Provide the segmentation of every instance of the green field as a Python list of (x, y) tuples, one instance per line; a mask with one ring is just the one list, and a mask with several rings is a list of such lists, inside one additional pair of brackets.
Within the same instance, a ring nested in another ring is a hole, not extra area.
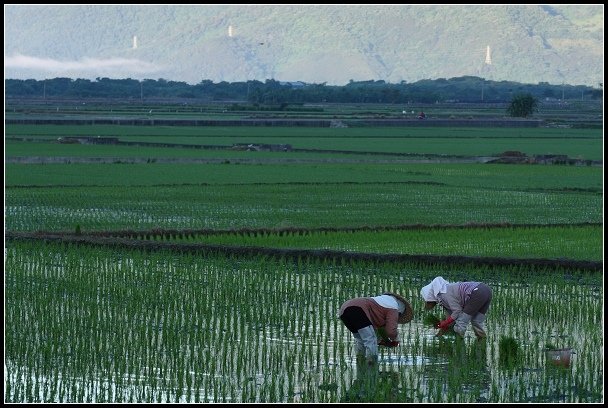
[(434, 228), (374, 231), (367, 230), (349, 231), (307, 231), (270, 233), (258, 232), (209, 234), (178, 239), (174, 241), (187, 243), (200, 242), (214, 244), (238, 246), (256, 246), (280, 248), (296, 248), (336, 250), (369, 253), (404, 254), (425, 254), (525, 258), (560, 258), (601, 261), (603, 257), (602, 243), (603, 235), (601, 225), (587, 226), (512, 227), (499, 229), (488, 226), (484, 227), (451, 229), (438, 227)]
[[(530, 403), (540, 402), (597, 403), (603, 400), (603, 369), (602, 288), (600, 274), (579, 274), (567, 269), (548, 272), (528, 268), (480, 267), (379, 263), (273, 259), (265, 257), (228, 257), (205, 253), (146, 251), (39, 242), (12, 242), (6, 250), (5, 371), (5, 402), (177, 403), (390, 402)], [(413, 302), (415, 320), (399, 328), (400, 347), (380, 350), (377, 372), (364, 370), (355, 361), (350, 333), (335, 316), (343, 301), (355, 295), (370, 296), (385, 290), (396, 292)], [(484, 281), (494, 289), (487, 325), (488, 339), (479, 343), (469, 331), (464, 343), (448, 336), (437, 338), (424, 321), (426, 315), (419, 294), (420, 287), (439, 274), (452, 282), (463, 279)], [(547, 346), (576, 349), (571, 367), (555, 367), (545, 352)], [(504, 337), (515, 339), (521, 351), (505, 364), (498, 346)]]
[[(124, 157), (194, 157), (214, 155), (224, 158), (239, 157), (242, 152), (210, 152), (198, 149), (192, 151), (182, 148), (175, 149), (126, 146), (74, 145), (57, 146), (56, 138), (68, 136), (118, 137), (120, 141), (129, 142), (170, 143), (197, 146), (231, 146), (238, 143), (289, 144), (295, 149), (309, 149), (413, 155), (486, 156), (495, 156), (507, 151), (519, 151), (531, 156), (535, 155), (556, 154), (591, 160), (600, 160), (603, 156), (603, 135), (600, 129), (527, 128), (523, 129), (489, 128), (357, 128), (340, 129), (317, 128), (233, 127), (161, 127), (109, 125), (105, 126), (9, 125), (5, 131), (6, 137), (38, 139), (41, 144), (9, 140), (6, 144), (6, 152), (11, 156), (57, 156), (61, 155), (101, 157), (105, 156)], [(273, 153), (269, 157), (303, 157), (300, 152)]]
[[(361, 402), (460, 403), (603, 402), (603, 164), (603, 133), (598, 129), (552, 128), (434, 128), (426, 127), (356, 128), (19, 125), (5, 125), (5, 402), (98, 402), (102, 403), (205, 402)], [(376, 295), (388, 290), (410, 299), (416, 315), (411, 324), (400, 326), (399, 348), (382, 350), (373, 387), (355, 363), (350, 334), (335, 317), (341, 303), (351, 297)], [(493, 287), (486, 342), (477, 342), (470, 330), (462, 343), (437, 337), (425, 324), (420, 289), (436, 275), (452, 281), (477, 280)], [(474, 156), (496, 156), (505, 151), (521, 151), (527, 155), (554, 154), (598, 162), (591, 164), (496, 164), (465, 161)], [(69, 136), (116, 137), (125, 142), (182, 144), (186, 146), (60, 144), (56, 138)], [(553, 367), (545, 352), (548, 344), (577, 349), (571, 368)], [(290, 144), (294, 150), (279, 152), (203, 148), (239, 143)], [(499, 346), (504, 337), (514, 337), (522, 349), (513, 366), (503, 367)], [(21, 109), (12, 115), (61, 117), (47, 106), (38, 110)], [(115, 114), (111, 105), (90, 107), (73, 115)], [(387, 257), (384, 261), (349, 258), (354, 252)], [(475, 257), (479, 263), (454, 263), (453, 257)], [(283, 256), (285, 250), (313, 250), (306, 255)], [(140, 115), (138, 108), (123, 106), (121, 115)], [(396, 255), (428, 256), (428, 260), (406, 261)], [(168, 111), (164, 114), (184, 118), (195, 114)], [(313, 252), (331, 250), (334, 258), (325, 258)], [(367, 108), (346, 107), (353, 115)]]
[[(548, 129), (402, 128), (358, 128), (354, 129), (229, 127), (51, 126), (10, 125), (6, 134), (28, 136), (25, 140), (6, 142), (6, 158), (20, 158), (26, 162), (5, 164), (6, 230), (73, 231), (77, 226), (85, 231), (95, 231), (163, 229), (316, 228), (406, 225), (416, 224), (437, 225), (490, 224), (507, 223), (525, 226), (531, 224), (554, 225), (602, 222), (603, 172), (600, 166), (530, 165), (414, 162), (422, 155), (492, 154), (502, 149), (501, 144), (511, 142), (536, 144), (539, 151), (560, 149), (571, 157), (589, 142), (594, 157), (602, 156), (597, 130)], [(289, 143), (296, 149), (312, 149), (308, 151), (273, 152), (111, 145), (56, 144), (57, 135), (96, 135), (117, 137), (121, 140), (192, 145), (231, 145), (235, 143)], [(381, 233), (366, 234), (364, 247), (387, 253)], [(496, 249), (484, 251), (493, 256), (513, 257), (512, 245), (496, 245)], [(27, 164), (27, 160), (42, 157), (63, 159), (63, 163), (39, 162)], [(598, 226), (594, 230), (593, 259), (598, 259), (601, 242), (597, 241)], [(588, 248), (590, 244), (574, 234), (570, 239), (577, 247)], [(480, 242), (492, 241), (492, 234), (501, 235), (500, 229), (490, 229)], [(565, 251), (578, 260), (585, 256), (575, 251)], [(552, 248), (544, 256), (554, 258), (559, 251)], [(258, 240), (257, 245), (285, 245)], [(543, 258), (542, 244), (534, 255)], [(94, 159), (105, 158), (107, 163), (95, 163)], [(344, 150), (361, 153), (335, 153)]]

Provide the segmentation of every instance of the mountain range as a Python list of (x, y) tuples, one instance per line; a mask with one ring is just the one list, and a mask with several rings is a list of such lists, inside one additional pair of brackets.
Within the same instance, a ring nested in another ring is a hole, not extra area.
[(218, 5), (5, 5), (5, 79), (39, 79), (60, 77), (93, 79), (99, 77), (145, 79), (164, 79), (195, 84), (203, 80), (234, 82), (267, 79), (343, 85), (353, 81), (378, 80), (394, 83), (472, 75), (496, 81), (507, 81), (598, 86), (603, 80), (603, 5), (303, 5)]

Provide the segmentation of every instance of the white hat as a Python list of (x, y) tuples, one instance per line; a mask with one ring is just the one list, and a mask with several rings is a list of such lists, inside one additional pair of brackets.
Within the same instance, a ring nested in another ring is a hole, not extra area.
[(445, 293), (447, 289), (446, 287), (449, 282), (439, 276), (433, 279), (430, 284), (423, 287), (420, 292), (423, 299), (427, 302), (438, 302), (439, 300), (437, 296), (440, 293)]

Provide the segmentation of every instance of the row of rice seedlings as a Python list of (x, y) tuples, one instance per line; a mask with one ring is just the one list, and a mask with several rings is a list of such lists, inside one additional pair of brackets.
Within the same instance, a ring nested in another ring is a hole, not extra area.
[[(498, 401), (517, 400), (518, 396), (517, 393), (513, 392), (507, 393), (497, 399), (496, 392), (501, 388), (494, 384), (492, 387), (486, 387), (485, 395), (480, 395), (479, 397), (480, 401), (486, 401), (494, 399)], [(508, 304), (514, 305), (514, 309), (521, 309), (522, 304), (521, 299), (526, 298), (529, 294), (523, 285), (518, 285), (515, 290), (518, 294), (517, 299), (508, 299)], [(530, 336), (529, 330), (530, 332), (529, 321), (522, 320), (522, 327), (516, 327), (517, 338), (522, 339), (527, 339), (534, 336)], [(553, 310), (558, 312), (567, 308), (568, 303), (572, 301), (572, 296), (568, 296), (552, 303)], [(528, 347), (529, 355), (524, 354), (523, 357), (522, 362), (533, 361), (529, 356), (538, 356), (543, 354), (540, 351), (543, 347)], [(522, 316), (521, 310), (512, 310), (511, 313), (504, 312), (500, 310), (500, 314), (499, 319), (505, 321), (507, 325), (511, 315), (516, 316)], [(451, 397), (445, 395), (445, 393), (441, 391), (441, 387), (433, 388), (438, 391), (435, 396), (437, 401), (450, 401)], [(565, 286), (568, 287), (569, 283), (563, 281), (557, 285), (551, 290), (558, 292)], [(575, 327), (572, 329), (581, 333), (585, 333), (588, 331), (588, 327), (577, 328)], [(519, 392), (528, 396), (525, 398), (530, 398), (535, 399), (534, 395), (530, 396), (529, 397), (530, 391), (526, 389)], [(600, 354), (596, 351), (595, 353), (592, 353), (593, 359), (601, 362)], [(592, 306), (597, 312), (601, 306), (600, 302), (596, 301)], [(543, 285), (542, 281), (535, 282), (531, 279), (528, 280), (533, 284), (525, 286)], [(555, 321), (556, 325), (562, 324), (569, 325), (568, 318), (565, 318), (566, 322), (562, 322), (559, 320)], [(493, 304), (491, 312), (491, 315), (497, 316), (496, 315), (497, 306)], [(554, 277), (547, 276), (542, 278), (548, 282), (554, 283), (553, 282)], [(544, 304), (547, 308), (547, 304), (543, 302), (543, 297), (537, 297), (536, 303), (537, 303)], [(463, 371), (461, 370), (463, 366), (460, 363), (456, 365), (459, 367), (459, 375), (462, 376)], [(566, 397), (575, 400), (580, 397), (570, 395)], [(585, 290), (589, 296), (589, 290), (593, 291), (595, 289), (586, 287)], [(491, 342), (492, 350), (496, 350), (494, 346), (498, 342)], [(509, 330), (511, 325), (505, 328), (498, 328), (504, 330)], [(541, 340), (536, 339), (537, 346), (542, 341), (542, 337)], [(566, 388), (566, 396), (572, 391)], [(587, 311), (586, 310), (579, 314), (586, 315)], [(597, 333), (597, 326), (589, 326), (594, 328)], [(479, 364), (479, 361), (475, 360), (475, 365)], [(490, 331), (496, 330), (490, 326)], [(592, 398), (597, 398), (597, 392)], [(455, 402), (456, 395), (451, 400)], [(538, 370), (538, 368), (534, 366), (533, 370)], [(590, 384), (596, 385), (599, 383), (595, 382)], [(523, 314), (524, 316), (529, 317), (528, 314)], [(514, 325), (518, 326), (517, 320)], [(501, 287), (500, 283), (495, 285)], [(451, 347), (447, 350), (453, 351)], [(497, 390), (494, 392), (490, 392), (490, 390)], [(561, 278), (558, 274), (556, 278)], [(536, 337), (540, 333), (535, 333)], [(451, 375), (446, 378), (449, 380)], [(539, 325), (540, 327), (544, 327), (544, 325)], [(490, 355), (494, 355), (493, 351)], [(462, 379), (458, 381), (462, 383)], [(436, 382), (432, 384), (438, 385)], [(510, 285), (506, 282), (508, 287)], [(596, 372), (600, 372), (597, 369)]]
[[(156, 309), (156, 314), (152, 313), (152, 315), (147, 317), (151, 322), (147, 323), (152, 325), (152, 330), (150, 334), (150, 327), (140, 327), (141, 332), (145, 329), (145, 335), (148, 339), (148, 347), (158, 351), (158, 347), (165, 342), (170, 342), (175, 341), (175, 330), (179, 330), (179, 328), (173, 326), (180, 326), (184, 324), (185, 315), (188, 311), (178, 311), (174, 309), (175, 303), (163, 304), (163, 316), (159, 315), (158, 309)], [(223, 354), (223, 358), (217, 361), (214, 361), (211, 367), (212, 369), (219, 365), (220, 369), (223, 369), (225, 364), (229, 366), (235, 360), (234, 356), (227, 357), (228, 355), (228, 351), (234, 352), (235, 348), (228, 348), (225, 350), (218, 346), (218, 351)], [(146, 301), (148, 295), (152, 298), (159, 295), (155, 293), (131, 293), (131, 287), (127, 287), (120, 297), (123, 298), (130, 296), (138, 302), (150, 303)], [(136, 308), (131, 310), (124, 310), (123, 313), (127, 313), (128, 318), (126, 323), (133, 320), (139, 323), (145, 318), (139, 315), (144, 312)], [(137, 337), (139, 333), (136, 331), (132, 331), (128, 332), (117, 333), (119, 338), (122, 337), (125, 339), (124, 343), (132, 343), (133, 337)], [(219, 325), (220, 320), (216, 320), (212, 323), (208, 322), (207, 324), (213, 324), (213, 326), (206, 328), (216, 333), (226, 332), (226, 328)], [(125, 266), (129, 272), (133, 271), (131, 268), (135, 265), (140, 268), (150, 263), (154, 264), (154, 260), (151, 262), (125, 262)], [(174, 350), (181, 350), (181, 347), (174, 347), (162, 348), (160, 351), (162, 352), (161, 356), (170, 353)], [(227, 320), (227, 326), (232, 327), (231, 320), (234, 315), (232, 314), (227, 314), (223, 318)], [(225, 288), (236, 288), (238, 281), (229, 281), (227, 285), (224, 285)], [(303, 319), (306, 330), (311, 325), (308, 319), (310, 315), (306, 314), (304, 319)], [(147, 367), (158, 365), (158, 360), (155, 365), (154, 362), (145, 362), (137, 364)], [(137, 371), (137, 366), (134, 370), (130, 370), (128, 365), (124, 365), (123, 370), (126, 366), (126, 375), (128, 378), (131, 371)], [(155, 339), (155, 329), (160, 330), (162, 340)], [(215, 398), (228, 398), (223, 394), (214, 392)], [(275, 281), (268, 281), (268, 291), (274, 290), (274, 287), (270, 285)], [(109, 316), (104, 315), (100, 316), (100, 320), (108, 321)], [(68, 332), (69, 333), (61, 333), (71, 337), (77, 334)], [(111, 316), (113, 308), (113, 304), (108, 304)], [(135, 341), (135, 344), (140, 346), (144, 343)], [(128, 281), (132, 279), (124, 275), (124, 279)], [(169, 284), (173, 285), (177, 282), (171, 282), (174, 278), (171, 278)], [(164, 361), (161, 363), (170, 364), (171, 366), (171, 361)], [(124, 270), (120, 268), (117, 272), (122, 274)], [(184, 341), (188, 342), (188, 331)], [(231, 297), (237, 295), (236, 291), (229, 296)], [(101, 301), (98, 299), (104, 307), (104, 301), (102, 297)], [(270, 334), (272, 337), (272, 332), (273, 326), (269, 326), (271, 330)], [(156, 262), (163, 264), (165, 263), (157, 259)], [(138, 355), (138, 350), (136, 349), (133, 354)], [(228, 344), (230, 344), (231, 339), (229, 338), (223, 340), (228, 340)], [(262, 343), (263, 348), (267, 347), (266, 343)], [(258, 343), (261, 339), (257, 337), (255, 339)], [(102, 267), (109, 267), (106, 262)], [(181, 356), (174, 356), (175, 359), (179, 359)], [(218, 341), (212, 338), (211, 342), (216, 342)], [(176, 370), (178, 374), (182, 372), (181, 370)], [(178, 379), (178, 381), (181, 385), (182, 380)], [(59, 312), (56, 316), (59, 320)], [(58, 322), (57, 327), (62, 326)], [(60, 350), (52, 350), (56, 352), (60, 352)], [(255, 316), (251, 316), (254, 317), (253, 321), (256, 321)], [(175, 389), (179, 390), (182, 388), (178, 387)], [(70, 325), (76, 322), (69, 322)], [(167, 371), (171, 372), (174, 371), (170, 369)], [(207, 299), (211, 299), (213, 297), (207, 297)], [(316, 319), (313, 315), (312, 320)], [(226, 343), (217, 343), (221, 345)], [(266, 397), (263, 394), (262, 399)], [(79, 266), (73, 264), (71, 266)], [(146, 279), (154, 279), (150, 277)], [(161, 297), (164, 293), (160, 293)], [(152, 306), (154, 306), (154, 302), (152, 302)], [(138, 276), (135, 272), (134, 275)], [(60, 310), (63, 312), (66, 310)], [(128, 313), (132, 311), (134, 313)], [(134, 316), (128, 316), (132, 314)], [(178, 337), (181, 339), (184, 337)], [(242, 361), (241, 359), (236, 361)], [(161, 283), (161, 288), (163, 287)]]
[[(17, 186), (153, 186), (185, 184), (190, 185), (213, 184), (256, 184), (297, 183), (301, 185), (331, 183), (335, 186), (347, 182), (355, 187), (361, 183), (412, 183), (494, 190), (498, 187), (510, 190), (571, 191), (602, 193), (602, 166), (526, 166), (448, 163), (379, 163), (360, 161), (356, 163), (265, 163), (261, 165), (231, 165), (211, 163), (205, 165), (188, 163), (157, 163), (153, 166), (123, 163), (118, 166), (97, 163), (79, 164), (29, 165), (6, 163), (6, 186)], [(41, 143), (32, 144), (36, 149), (45, 151), (35, 153), (33, 149), (22, 148), (26, 143), (9, 142), (6, 146), (6, 158), (18, 156), (49, 156), (49, 150)], [(116, 149), (116, 147), (69, 145), (54, 145), (60, 149)], [(215, 150), (218, 159), (226, 158), (225, 153)], [(167, 150), (170, 157), (179, 149), (171, 148)], [(386, 139), (394, 149), (395, 138)], [(337, 155), (324, 153), (323, 157), (333, 157)], [(276, 158), (277, 152), (265, 154)], [(25, 150), (15, 152), (16, 145)], [(601, 142), (601, 133), (594, 143)], [(73, 156), (72, 152), (58, 156)], [(253, 152), (258, 157), (265, 152)], [(165, 137), (175, 140), (174, 134)], [(198, 155), (206, 154), (199, 149)], [(323, 143), (331, 139), (324, 138)], [(382, 159), (391, 159), (387, 155)], [(575, 142), (580, 145), (583, 140)]]
[(84, 231), (117, 230), (125, 229), (142, 230), (155, 228), (176, 229), (193, 229), (260, 228), (293, 226), (308, 227), (419, 224), (433, 224), (440, 220), (445, 224), (490, 223), (541, 224), (600, 222), (602, 218), (602, 194), (579, 192), (575, 193), (546, 191), (540, 192), (509, 190), (468, 188), (419, 184), (360, 184), (320, 185), (261, 184), (255, 185), (156, 186), (118, 187), (55, 187), (28, 189), (10, 188), (5, 191), (6, 230), (13, 231), (51, 230), (73, 231), (76, 224)]
[[(248, 259), (219, 256), (179, 255), (166, 252), (151, 253), (39, 243), (10, 243), (6, 257), (6, 350), (5, 401), (21, 402), (337, 402), (348, 396), (360, 374), (354, 364), (351, 335), (336, 317), (341, 302), (353, 296), (370, 296), (387, 291), (396, 291), (412, 301), (416, 317), (411, 324), (400, 326), (401, 346), (396, 350), (382, 350), (380, 362), (381, 380), (376, 391), (363, 390), (372, 399), (418, 402), (505, 402), (552, 397), (551, 390), (561, 390), (568, 400), (597, 401), (602, 379), (601, 331), (596, 318), (602, 308), (598, 297), (593, 301), (600, 279), (597, 274), (575, 284), (576, 289), (564, 291), (573, 282), (560, 276), (527, 275), (524, 286), (518, 280), (522, 270), (465, 268), (456, 274), (441, 267), (334, 261), (282, 261), (262, 257)], [(438, 273), (453, 281), (464, 275), (476, 279), (486, 276), (496, 291), (488, 320), (489, 339), (479, 345), (467, 336), (464, 355), (449, 339), (436, 339), (422, 323), (424, 314), (418, 290)], [(541, 346), (556, 333), (530, 330), (550, 318), (586, 355), (583, 368), (595, 370), (597, 375), (571, 370), (567, 381), (544, 375), (540, 384), (529, 372), (543, 367)], [(498, 339), (506, 334), (524, 342), (522, 358), (515, 369), (503, 370), (498, 363)], [(591, 305), (563, 313), (576, 297), (590, 298)], [(519, 318), (522, 304), (530, 308), (528, 319)], [(589, 392), (585, 397), (573, 391), (572, 383)], [(547, 304), (546, 293), (555, 294)]]
[[(152, 158), (174, 157), (180, 154), (233, 158), (246, 154), (258, 158), (262, 157), (317, 158), (337, 157), (339, 152), (348, 152), (373, 153), (373, 157), (388, 160), (402, 159), (409, 156), (418, 158), (442, 155), (458, 156), (493, 155), (506, 150), (518, 150), (533, 154), (546, 152), (546, 139), (533, 137), (512, 137), (501, 138), (494, 135), (499, 129), (493, 130), (491, 139), (479, 129), (468, 129), (466, 134), (483, 133), (485, 143), (479, 143), (477, 138), (447, 137), (437, 135), (443, 131), (435, 127), (430, 134), (420, 137), (405, 136), (402, 129), (392, 129), (391, 133), (397, 133), (400, 137), (382, 137), (377, 134), (378, 128), (366, 130), (375, 134), (362, 137), (331, 137), (315, 137), (311, 135), (302, 138), (293, 135), (294, 129), (283, 130), (282, 139), (288, 138), (294, 149), (286, 153), (256, 151), (258, 152), (237, 151), (225, 148), (237, 143), (247, 143), (272, 144), (277, 142), (277, 138), (254, 134), (260, 129), (252, 130), (245, 136), (237, 137), (230, 135), (207, 137), (200, 135), (194, 136), (178, 136), (179, 129), (171, 129), (170, 133), (162, 136), (142, 135), (124, 135), (124, 129), (117, 129), (110, 136), (120, 135), (120, 142), (159, 143), (170, 145), (181, 144), (199, 148), (186, 148), (168, 146), (155, 148), (138, 146), (58, 144), (56, 140), (58, 136), (67, 136), (69, 133), (61, 133), (61, 128), (70, 133), (74, 131), (74, 126), (53, 125), (59, 129), (33, 129), (34, 134), (25, 134), (15, 128), (13, 124), (9, 124), (11, 131), (7, 131), (7, 147), (6, 152), (8, 157), (32, 156), (36, 157), (53, 155), (63, 157), (71, 157), (82, 155), (102, 157), (112, 153), (113, 157), (130, 157), (146, 155)], [(572, 157), (601, 160), (601, 135), (597, 131), (588, 133), (591, 137), (562, 137), (551, 140), (552, 150), (555, 154), (566, 154)], [(94, 126), (80, 126), (81, 132), (77, 136), (96, 135)], [(508, 175), (521, 173), (512, 169)], [(207, 150), (211, 145), (218, 148)], [(230, 132), (243, 131), (236, 128)], [(21, 141), (19, 136), (25, 136), (25, 140)], [(307, 149), (301, 153), (296, 149)], [(29, 143), (35, 140), (39, 143)], [(476, 174), (480, 171), (470, 172)], [(357, 158), (361, 159), (360, 153)]]
[(587, 226), (547, 226), (499, 228), (434, 228), (382, 231), (316, 231), (303, 234), (301, 231), (294, 232), (258, 233), (228, 233), (208, 235), (169, 236), (168, 239), (178, 242), (199, 242), (224, 245), (249, 246), (284, 248), (324, 249), (379, 253), (428, 254), (521, 258), (562, 258), (582, 260), (602, 260), (603, 234), (601, 225)]
[[(597, 337), (600, 332), (601, 317), (598, 311), (602, 309), (601, 288), (596, 280), (595, 285), (575, 284), (569, 279), (562, 279), (558, 274), (528, 280), (525, 284), (495, 284), (497, 302), (493, 302), (506, 316), (510, 316), (509, 321), (504, 323), (503, 333), (518, 341), (518, 356), (510, 370), (500, 371), (504, 377), (501, 384), (507, 384), (513, 381), (522, 382), (523, 386), (517, 393), (504, 387), (498, 392), (510, 392), (509, 396), (513, 401), (524, 402), (547, 402), (564, 400), (568, 402), (587, 402), (596, 400), (601, 391), (596, 380), (589, 382), (580, 381), (581, 368), (585, 366), (593, 373), (601, 377), (601, 366), (603, 359), (598, 353), (601, 342)], [(576, 350), (575, 363), (570, 370), (551, 370), (552, 362), (545, 356), (546, 344), (550, 343), (563, 347), (571, 347)], [(500, 357), (494, 347), (494, 358)], [(572, 382), (577, 382), (580, 387), (573, 387)]]

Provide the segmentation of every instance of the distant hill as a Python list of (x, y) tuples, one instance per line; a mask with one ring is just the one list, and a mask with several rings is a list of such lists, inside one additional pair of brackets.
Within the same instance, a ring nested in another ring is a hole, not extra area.
[[(93, 79), (97, 77), (152, 79), (162, 78), (194, 84), (205, 79), (230, 82), (271, 79), (342, 85), (350, 81), (381, 80), (394, 83), (472, 75), (498, 81), (504, 80), (531, 83), (543, 82), (596, 86), (603, 81), (603, 5), (380, 5), (200, 5), (196, 6), (46, 5), (5, 5), (5, 77), (17, 79), (66, 77)], [(486, 63), (488, 45), (491, 59)]]

